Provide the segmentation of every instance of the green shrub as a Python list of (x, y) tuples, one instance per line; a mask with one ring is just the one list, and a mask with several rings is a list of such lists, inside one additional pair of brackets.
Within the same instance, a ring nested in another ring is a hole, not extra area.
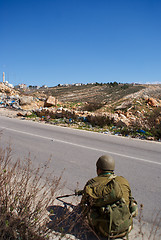
[(32, 114), (25, 117), (29, 118), (34, 118), (38, 117), (36, 113), (32, 113)]
[(129, 84), (123, 84), (123, 86), (121, 86), (121, 89), (125, 90), (129, 88)]

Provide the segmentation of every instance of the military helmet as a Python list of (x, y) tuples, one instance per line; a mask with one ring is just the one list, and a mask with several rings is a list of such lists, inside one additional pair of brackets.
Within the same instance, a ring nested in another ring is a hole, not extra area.
[(101, 156), (98, 160), (96, 164), (97, 168), (99, 168), (104, 171), (109, 171), (107, 170), (111, 171), (114, 171), (115, 167), (115, 162), (113, 158), (111, 156), (107, 155), (102, 155), (104, 156)]

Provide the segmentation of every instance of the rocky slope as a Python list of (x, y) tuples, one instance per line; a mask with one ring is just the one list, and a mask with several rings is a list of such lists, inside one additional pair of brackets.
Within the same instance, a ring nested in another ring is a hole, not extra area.
[[(76, 124), (79, 127), (94, 129), (95, 127), (105, 129), (105, 131), (112, 126), (114, 130), (113, 131), (120, 134), (125, 131), (124, 135), (130, 134), (128, 130), (133, 131), (139, 129), (143, 129), (144, 133), (148, 130), (154, 133), (154, 128), (158, 129), (157, 132), (157, 139), (161, 139), (161, 85), (144, 85), (122, 84), (116, 84), (112, 83), (108, 84), (101, 84), (77, 86), (59, 87), (50, 88), (46, 90), (42, 90), (33, 92), (24, 92), (16, 91), (7, 87), (2, 83), (0, 86), (0, 94), (1, 102), (0, 104), (1, 114), (6, 114), (9, 108), (11, 114), (11, 110), (19, 111), (15, 113), (19, 116), (37, 116), (37, 120), (44, 120), (51, 123), (60, 123), (69, 126)], [(153, 137), (153, 134), (150, 133), (148, 137)]]

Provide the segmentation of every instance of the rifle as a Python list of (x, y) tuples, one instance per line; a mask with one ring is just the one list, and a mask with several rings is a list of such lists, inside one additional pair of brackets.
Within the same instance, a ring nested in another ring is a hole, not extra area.
[(83, 190), (75, 190), (75, 193), (73, 194), (64, 195), (56, 197), (57, 201), (58, 200), (62, 198), (73, 196), (79, 196), (83, 194)]
[(76, 206), (70, 203), (65, 202), (62, 200), (60, 199), (63, 198), (73, 196), (78, 196), (82, 195), (83, 191), (84, 190), (75, 190), (75, 193), (73, 194), (64, 195), (56, 197), (56, 199), (63, 203), (66, 208), (67, 205), (73, 208), (73, 210)]

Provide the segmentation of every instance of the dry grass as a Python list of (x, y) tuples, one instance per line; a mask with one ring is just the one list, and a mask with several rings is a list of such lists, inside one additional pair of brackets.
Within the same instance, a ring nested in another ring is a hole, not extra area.
[(145, 240), (160, 240), (161, 238), (161, 215), (161, 211), (157, 211), (159, 212), (153, 216), (153, 219), (151, 219), (152, 223), (153, 224), (147, 223), (143, 220), (143, 204), (141, 204), (139, 210), (139, 214), (137, 219), (138, 225), (138, 231), (135, 237), (138, 239)]
[(33, 166), (30, 157), (22, 161), (18, 160), (15, 162), (12, 161), (12, 150), (10, 146), (9, 146), (3, 150), (0, 146), (0, 239), (23, 240), (28, 240), (47, 239), (50, 232), (46, 225), (48, 221), (47, 208), (48, 206), (53, 204), (55, 197), (55, 192), (59, 189), (60, 185), (61, 177), (59, 178), (53, 177), (52, 180), (48, 178), (46, 172), (48, 171), (49, 161), (42, 167), (37, 168), (33, 168)]

